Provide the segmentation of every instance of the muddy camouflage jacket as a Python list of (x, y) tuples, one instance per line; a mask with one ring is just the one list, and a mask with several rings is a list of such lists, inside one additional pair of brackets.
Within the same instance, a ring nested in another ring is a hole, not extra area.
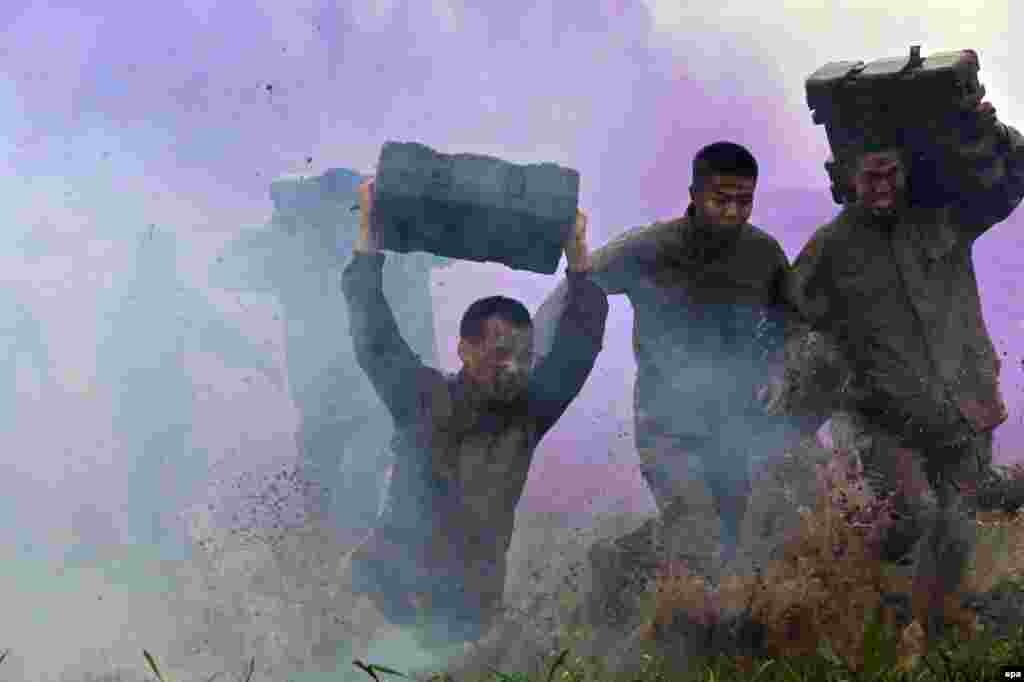
[(682, 218), (630, 230), (592, 254), (592, 277), (609, 295), (626, 294), (634, 309), (633, 344), (637, 366), (634, 401), (638, 437), (659, 433), (714, 437), (723, 417), (745, 415), (756, 409), (754, 397), (765, 372), (765, 360), (781, 343), (781, 321), (785, 316), (783, 288), (788, 261), (776, 239), (753, 225), (744, 224), (732, 240), (706, 251), (694, 237), (696, 216), (692, 205)]
[[(998, 123), (993, 132), (970, 144), (947, 147), (946, 159), (959, 173), (956, 199), (931, 206), (910, 206), (893, 225), (881, 223), (859, 205), (847, 205), (833, 221), (818, 230), (796, 260), (787, 286), (793, 306), (800, 312), (804, 326), (794, 325), (789, 345), (817, 346), (821, 353), (787, 352), (799, 365), (787, 368), (790, 377), (803, 375), (804, 389), (830, 397), (829, 408), (857, 410), (912, 444), (952, 443), (993, 429), (1008, 417), (999, 386), (1000, 363), (984, 323), (971, 252), (975, 239), (1010, 215), (1024, 196), (1024, 138), (1014, 129)], [(836, 369), (817, 373), (829, 389), (805, 380), (815, 366)], [(807, 410), (807, 395), (790, 399)], [(830, 353), (840, 360), (821, 362), (822, 353)], [(817, 336), (817, 342), (807, 343), (807, 329)]]
[[(395, 420), (396, 434), (393, 441), (395, 460), (389, 492), (390, 502), (373, 537), (357, 558), (384, 559), (390, 555), (394, 564), (432, 576), (453, 574), (488, 602), (500, 598), (504, 584), (505, 555), (512, 536), (515, 509), (524, 487), (535, 448), (582, 388), (601, 348), (608, 308), (606, 297), (585, 275), (568, 273), (570, 297), (559, 318), (552, 351), (535, 363), (525, 399), (501, 412), (480, 409), (482, 404), (462, 374), (447, 377), (422, 363), (402, 338), (382, 291), (382, 255), (356, 254), (343, 273), (342, 286), (348, 304), (351, 333), (357, 359)], [(410, 588), (418, 578), (408, 575)]]

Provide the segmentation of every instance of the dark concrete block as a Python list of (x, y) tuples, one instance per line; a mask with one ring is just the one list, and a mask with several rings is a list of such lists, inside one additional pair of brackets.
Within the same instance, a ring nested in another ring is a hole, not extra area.
[(564, 243), (574, 223), (578, 204), (579, 173), (551, 163), (519, 165), (488, 156), (468, 154), (442, 154), (422, 144), (387, 142), (382, 149), (375, 182), (374, 223), (380, 237), (380, 248), (401, 253), (423, 251), (457, 259), (498, 262), (513, 268), (551, 274), (557, 270)]
[(832, 183), (832, 194), (837, 203), (847, 203), (853, 199), (847, 170), (842, 167), (867, 141), (900, 140), (915, 152), (914, 168), (916, 203), (940, 204), (948, 199), (942, 181), (921, 157), (926, 156), (930, 143), (914, 135), (924, 123), (939, 117), (946, 117), (970, 106), (973, 101), (984, 96), (985, 88), (978, 80), (979, 63), (973, 51), (963, 50), (922, 56), (918, 47), (912, 46), (907, 57), (874, 60), (868, 63), (848, 61), (828, 63), (809, 76), (805, 83), (807, 103), (813, 114), (814, 123), (824, 125), (832, 156), (825, 164)]
[(978, 81), (979, 63), (970, 50), (939, 53), (923, 57), (917, 47), (912, 47), (908, 57), (880, 59), (870, 62), (834, 62), (825, 65), (808, 77), (805, 83), (808, 107), (814, 111), (814, 122), (829, 127), (861, 129), (869, 125), (865, 117), (878, 120), (870, 123), (902, 127), (919, 123), (921, 119), (945, 110), (955, 110), (972, 97), (984, 94), (984, 88)]

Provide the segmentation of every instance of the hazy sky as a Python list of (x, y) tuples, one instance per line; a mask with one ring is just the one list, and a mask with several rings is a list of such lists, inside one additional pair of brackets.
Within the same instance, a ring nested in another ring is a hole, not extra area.
[[(52, 526), (60, 537), (68, 509), (121, 483), (124, 463), (110, 452), (109, 411), (94, 377), (96, 300), (126, 261), (136, 234), (151, 224), (180, 232), (180, 267), (193, 285), (205, 288), (205, 271), (217, 248), (242, 227), (263, 223), (270, 213), (267, 183), (279, 174), (341, 166), (370, 171), (385, 139), (414, 139), (447, 151), (492, 153), (514, 161), (557, 161), (581, 170), (583, 207), (590, 212), (594, 246), (623, 230), (685, 209), (690, 159), (699, 146), (724, 137), (749, 145), (762, 164), (762, 190), (796, 188), (814, 198), (788, 212), (764, 202), (755, 212), (793, 257), (819, 221), (832, 213), (822, 162), (828, 153), (823, 129), (813, 125), (804, 100), (803, 79), (825, 61), (901, 55), (914, 43), (927, 52), (971, 47), (980, 51), (983, 81), (1003, 120), (1021, 126), (1023, 92), (1011, 90), (1010, 2), (753, 2), (682, 3), (674, 1), (596, 0), (529, 3), (353, 0), (125, 2), (9, 2), (0, 5), (0, 197), (8, 217), (0, 245), (3, 280), (33, 306), (44, 324), (63, 391), (34, 398), (31, 376), (24, 380), (33, 415), (2, 455), (37, 485), (64, 491), (59, 502), (35, 495), (26, 508), (53, 510)], [(532, 501), (578, 499), (563, 487), (585, 479), (598, 492), (616, 478), (635, 505), (649, 505), (636, 474), (630, 437), (614, 437), (628, 421), (632, 370), (628, 305), (616, 300), (606, 346), (593, 381), (541, 450), (526, 495)], [(289, 455), (296, 415), (289, 401), (265, 382), (249, 385), (198, 351), (190, 361), (204, 417), (196, 426), (213, 454), (241, 447), (247, 464)], [(499, 266), (461, 263), (433, 283), (444, 368), (455, 369), (453, 329), (465, 306), (481, 291), (515, 292), (534, 309), (556, 278), (507, 271)], [(998, 227), (978, 245), (976, 256), (993, 334), (1010, 350), (1024, 314), (1011, 290), (1017, 269), (1024, 267), (1017, 221)], [(282, 342), (272, 298), (231, 295), (203, 288), (212, 301), (253, 335)], [(1019, 360), (1007, 364), (1008, 395), (1017, 413)], [(44, 245), (28, 256), (16, 246), (25, 234)], [(612, 465), (603, 459), (609, 448), (619, 453)]]

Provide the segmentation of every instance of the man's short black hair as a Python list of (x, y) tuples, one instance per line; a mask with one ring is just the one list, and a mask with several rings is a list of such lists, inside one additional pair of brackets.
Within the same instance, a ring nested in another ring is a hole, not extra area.
[(520, 328), (532, 326), (532, 320), (529, 312), (523, 304), (513, 299), (502, 296), (493, 296), (478, 300), (471, 304), (462, 317), (460, 324), (460, 337), (469, 340), (478, 340), (484, 336), (484, 324), (490, 317), (496, 317)]
[(721, 140), (704, 147), (698, 152), (693, 161), (693, 184), (695, 189), (699, 189), (707, 179), (714, 175), (725, 175), (756, 179), (758, 175), (758, 166), (755, 158), (749, 150), (738, 144)]

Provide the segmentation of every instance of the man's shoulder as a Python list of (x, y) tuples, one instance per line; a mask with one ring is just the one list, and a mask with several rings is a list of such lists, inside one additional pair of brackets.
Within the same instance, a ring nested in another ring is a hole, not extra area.
[(650, 259), (660, 249), (671, 229), (667, 223), (659, 221), (629, 229), (614, 236), (604, 245), (594, 250), (591, 257), (594, 271), (599, 272), (609, 268), (615, 269), (628, 264), (634, 265)]
[(416, 397), (413, 403), (418, 406), (395, 421), (396, 428), (402, 430), (432, 422), (435, 427), (443, 427), (451, 417), (457, 393), (455, 389), (456, 374), (450, 375), (427, 365), (421, 365), (415, 374), (409, 377), (406, 390)]
[[(852, 249), (857, 250), (862, 248), (858, 241), (858, 237), (863, 234), (858, 215), (847, 206), (830, 220), (816, 229), (801, 249), (787, 276), (790, 297), (794, 300), (801, 300), (804, 295), (803, 291), (813, 281), (821, 278), (830, 279), (835, 276), (835, 270), (844, 259), (844, 255)], [(823, 310), (817, 313), (823, 315)]]
[(644, 228), (648, 236), (653, 239), (670, 239), (677, 240), (682, 231), (689, 222), (689, 218), (685, 213), (684, 215), (667, 219), (655, 221)]
[(741, 236), (747, 247), (756, 249), (759, 251), (769, 251), (781, 254), (785, 253), (777, 238), (766, 230), (748, 222), (744, 227)]
[(801, 254), (809, 249), (820, 250), (826, 246), (838, 242), (856, 231), (856, 218), (850, 210), (845, 208), (837, 213), (833, 218), (817, 227), (811, 235)]
[(608, 243), (609, 246), (613, 245), (624, 246), (638, 246), (644, 244), (651, 244), (661, 239), (671, 231), (671, 225), (676, 221), (656, 221), (654, 222), (634, 227), (624, 231), (613, 237)]
[(667, 250), (673, 251), (681, 247), (681, 239), (689, 220), (687, 216), (683, 216), (654, 221), (623, 233), (620, 238), (631, 247), (630, 252), (639, 258), (650, 257), (655, 257), (660, 253)]

